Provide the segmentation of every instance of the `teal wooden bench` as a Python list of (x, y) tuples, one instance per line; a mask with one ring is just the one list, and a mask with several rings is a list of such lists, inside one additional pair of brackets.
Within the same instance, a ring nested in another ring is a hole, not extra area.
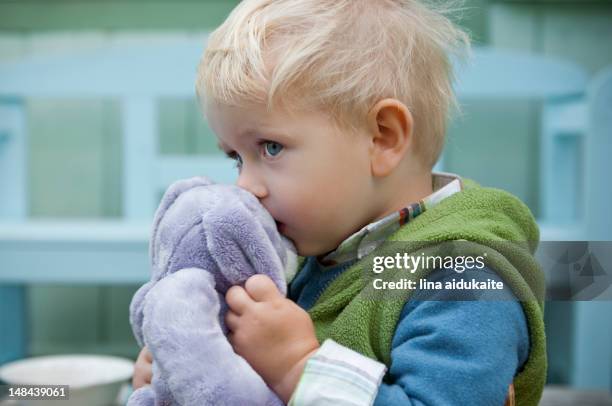
[[(203, 39), (154, 46), (121, 46), (42, 58), (32, 57), (0, 65), (0, 261), (0, 363), (25, 356), (28, 336), (25, 321), (24, 286), (35, 283), (106, 284), (140, 284), (148, 278), (148, 238), (150, 224), (160, 191), (174, 180), (204, 173), (219, 182), (233, 182), (236, 176), (230, 161), (216, 156), (169, 156), (159, 154), (156, 103), (161, 97), (194, 98), (195, 70), (204, 45)], [(611, 173), (608, 155), (612, 152), (611, 129), (612, 70), (590, 80), (583, 69), (573, 64), (540, 56), (476, 48), (473, 63), (458, 70), (457, 92), (462, 101), (497, 99), (535, 99), (543, 102), (540, 182), (542, 191), (541, 226), (543, 240), (610, 239), (612, 195), (610, 188), (602, 187)], [(119, 221), (61, 222), (35, 221), (27, 219), (27, 125), (23, 103), (29, 97), (70, 98), (116, 98), (121, 106), (123, 146), (123, 219)], [(575, 380), (610, 379), (610, 368), (591, 369), (592, 348), (576, 345), (575, 363), (580, 373)], [(577, 323), (582, 327), (575, 340), (580, 344), (596, 331), (602, 332), (601, 318), (578, 303)], [(612, 343), (611, 321), (609, 315), (602, 336)], [(609, 348), (598, 347), (597, 351), (612, 359)], [(436, 168), (445, 169), (443, 157)], [(586, 215), (582, 215), (581, 207), (590, 207)]]

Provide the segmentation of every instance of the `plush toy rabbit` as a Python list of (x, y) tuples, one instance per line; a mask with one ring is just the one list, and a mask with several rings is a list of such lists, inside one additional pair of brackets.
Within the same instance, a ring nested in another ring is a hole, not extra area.
[(278, 405), (283, 404), (244, 359), (234, 352), (226, 337), (227, 331), (224, 321), (226, 311), (225, 294), (232, 285), (242, 284), (251, 276), (258, 273), (268, 275), (276, 284), (280, 292), (285, 294), (288, 281), (294, 274), (297, 266), (295, 250), (291, 242), (279, 234), (274, 220), (253, 195), (237, 186), (216, 184), (205, 178), (193, 178), (175, 183), (166, 192), (156, 213), (150, 245), (152, 268), (151, 280), (137, 291), (130, 306), (130, 322), (139, 345), (146, 345), (153, 356), (153, 380), (151, 385), (136, 390), (129, 399), (128, 405)]

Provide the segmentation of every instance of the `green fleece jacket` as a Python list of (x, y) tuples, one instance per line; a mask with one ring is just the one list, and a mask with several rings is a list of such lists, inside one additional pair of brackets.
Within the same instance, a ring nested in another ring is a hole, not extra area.
[(309, 312), (314, 324), (319, 342), (329, 338), (345, 346), (390, 366), (391, 343), (402, 308), (413, 292), (409, 289), (380, 291), (373, 288), (374, 277), (390, 281), (405, 280), (418, 280), (425, 277), (433, 270), (420, 267), (413, 273), (402, 270), (387, 270), (380, 274), (372, 273), (373, 256), (394, 256), (398, 253), (429, 256), (483, 256), (487, 267), (496, 271), (521, 302), (528, 323), (530, 338), (530, 353), (523, 369), (513, 380), (517, 406), (529, 406), (538, 404), (544, 386), (547, 368), (544, 325), (543, 320), (545, 289), (544, 274), (533, 256), (539, 240), (538, 228), (528, 208), (517, 198), (501, 190), (481, 187), (472, 181), (464, 180), (464, 190), (449, 197), (403, 226), (374, 251), (338, 276), (324, 291)]

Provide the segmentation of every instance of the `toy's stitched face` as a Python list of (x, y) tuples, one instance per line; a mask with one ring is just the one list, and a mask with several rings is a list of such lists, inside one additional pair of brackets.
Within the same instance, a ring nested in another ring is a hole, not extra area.
[(281, 233), (294, 242), (300, 255), (319, 255), (335, 249), (340, 242), (372, 220), (371, 181), (369, 156), (370, 138), (365, 134), (342, 134), (324, 112), (292, 114), (281, 111), (268, 111), (262, 106), (243, 108), (209, 104), (206, 109), (210, 125), (218, 137), (220, 147), (231, 157), (236, 159), (240, 173), (237, 184), (255, 195), (274, 218)]

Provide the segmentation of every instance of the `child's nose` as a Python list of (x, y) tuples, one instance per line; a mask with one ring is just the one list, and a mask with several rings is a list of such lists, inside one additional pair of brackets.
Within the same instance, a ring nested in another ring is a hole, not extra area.
[(261, 199), (267, 196), (268, 192), (265, 186), (254, 173), (245, 171), (244, 167), (239, 176), (236, 185), (248, 191), (254, 195), (258, 198)]

